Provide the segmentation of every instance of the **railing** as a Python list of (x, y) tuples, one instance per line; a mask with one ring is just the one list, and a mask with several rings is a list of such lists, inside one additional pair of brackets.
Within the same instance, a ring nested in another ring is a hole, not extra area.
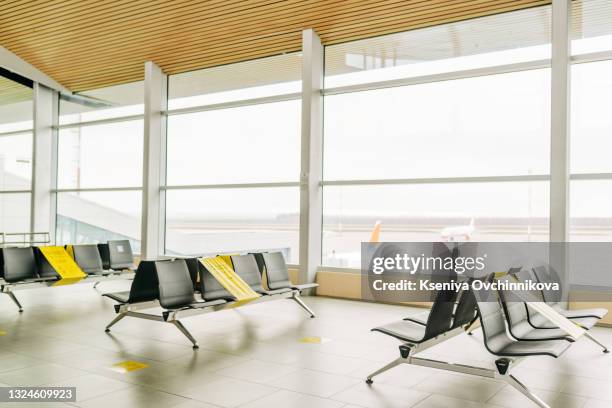
[(0, 232), (0, 247), (11, 246), (26, 246), (36, 244), (47, 244), (51, 243), (50, 236), (49, 232), (28, 232), (8, 233)]

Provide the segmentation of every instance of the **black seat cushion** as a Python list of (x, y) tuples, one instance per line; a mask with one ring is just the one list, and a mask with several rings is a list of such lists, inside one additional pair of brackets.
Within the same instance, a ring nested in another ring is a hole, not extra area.
[(130, 294), (129, 290), (124, 292), (106, 293), (102, 295), (104, 296), (113, 299), (120, 303), (128, 303)]
[(97, 244), (100, 257), (102, 262), (102, 266), (104, 270), (109, 270), (111, 269), (110, 262), (110, 256), (109, 247), (107, 243), (101, 243)]
[(202, 298), (207, 301), (218, 300), (216, 299), (229, 300), (235, 300), (235, 297), (224, 288), (205, 267), (198, 260), (198, 269), (200, 276), (199, 286)]

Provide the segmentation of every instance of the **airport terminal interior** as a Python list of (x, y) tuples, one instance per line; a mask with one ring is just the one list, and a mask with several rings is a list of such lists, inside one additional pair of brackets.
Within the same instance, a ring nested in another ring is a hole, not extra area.
[[(0, 0), (0, 407), (155, 408), (412, 408), (608, 408), (612, 406), (612, 276), (605, 265), (574, 271), (567, 247), (612, 255), (612, 0)], [(377, 259), (390, 260), (401, 248), (428, 248), (412, 254), (453, 261), (450, 269), (435, 262), (431, 274), (442, 283), (462, 281), (466, 287), (440, 286), (416, 293), (392, 285), (400, 267), (372, 272)], [(485, 264), (480, 275), (465, 275), (459, 263), (494, 243), (500, 248), (545, 248), (546, 261)], [(509, 287), (533, 281), (527, 295)]]

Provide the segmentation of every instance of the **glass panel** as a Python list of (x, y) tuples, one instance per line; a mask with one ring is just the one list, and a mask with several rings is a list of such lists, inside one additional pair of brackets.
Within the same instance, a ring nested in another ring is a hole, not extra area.
[(381, 221), (380, 241), (487, 241), (544, 241), (548, 239), (549, 193), (548, 182), (501, 182), (493, 183), (407, 185), (330, 186), (324, 187), (323, 264), (328, 266), (345, 267), (360, 267), (360, 243), (369, 241), (375, 223)]
[(297, 263), (299, 258), (299, 188), (255, 188), (237, 189), (167, 190), (166, 219), (166, 253), (171, 254), (203, 254), (239, 252), (272, 249), (285, 250), (289, 262)]
[(612, 150), (612, 115), (610, 115), (610, 108), (612, 101), (612, 60), (592, 63), (578, 64), (572, 66), (571, 119), (571, 173), (608, 172), (612, 172), (612, 161), (609, 154)]
[(0, 133), (24, 130), (31, 130), (33, 127), (33, 96), (32, 89), (0, 76)]
[(9, 233), (19, 233), (30, 232), (30, 215), (31, 197), (30, 193), (16, 194), (0, 193), (0, 232)]
[(167, 178), (169, 185), (264, 182), (287, 181), (298, 181), (300, 169), (300, 110), (301, 102), (298, 100), (256, 105), (237, 108), (208, 111), (173, 116), (168, 117)]
[(426, 75), (493, 66), (550, 58), (551, 27), (551, 6), (543, 6), (516, 11), (378, 37), (328, 46), (325, 50), (325, 87), (343, 86)]
[(612, 241), (612, 180), (572, 180), (570, 188), (570, 241), (577, 241), (596, 242), (599, 241)]
[(612, 2), (609, 0), (573, 0), (571, 3), (571, 35), (572, 39), (571, 46), (573, 55), (612, 50)]
[(140, 252), (141, 217), (142, 195), (140, 191), (114, 191), (110, 192), (57, 193), (57, 239), (58, 244), (94, 243), (117, 239), (130, 239), (136, 252)]
[(550, 69), (544, 69), (448, 81), (327, 96), (325, 102), (324, 176), (326, 180), (426, 178), (431, 177), (519, 175), (534, 174), (545, 174), (549, 172), (550, 109)]
[(169, 97), (168, 108), (173, 109), (212, 104), (247, 99), (301, 92), (301, 53), (290, 53), (281, 55), (215, 67), (173, 75), (169, 77)]
[(144, 81), (137, 82), (119, 85), (82, 92), (76, 94), (88, 97), (83, 99), (60, 100), (60, 116), (59, 120), (60, 124), (73, 124), (88, 121), (106, 119), (132, 115), (144, 114)]
[(65, 188), (134, 187), (142, 186), (143, 148), (143, 120), (120, 122), (99, 125), (70, 128), (60, 130), (59, 135), (58, 160), (58, 188)]
[(0, 135), (0, 191), (15, 190), (31, 190), (32, 162), (32, 133), (27, 133), (4, 136)]

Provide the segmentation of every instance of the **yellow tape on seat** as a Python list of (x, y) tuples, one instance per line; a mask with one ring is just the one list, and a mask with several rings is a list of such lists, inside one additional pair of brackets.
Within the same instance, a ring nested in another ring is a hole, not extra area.
[(216, 257), (214, 258), (202, 258), (199, 260), (220, 284), (239, 301), (250, 300), (260, 297), (260, 295), (253, 290), (229, 265), (222, 257)]
[(52, 285), (55, 286), (66, 285), (75, 283), (81, 280), (87, 276), (76, 263), (67, 250), (60, 246), (45, 246), (39, 248), (42, 254), (53, 268), (60, 276), (60, 280)]

